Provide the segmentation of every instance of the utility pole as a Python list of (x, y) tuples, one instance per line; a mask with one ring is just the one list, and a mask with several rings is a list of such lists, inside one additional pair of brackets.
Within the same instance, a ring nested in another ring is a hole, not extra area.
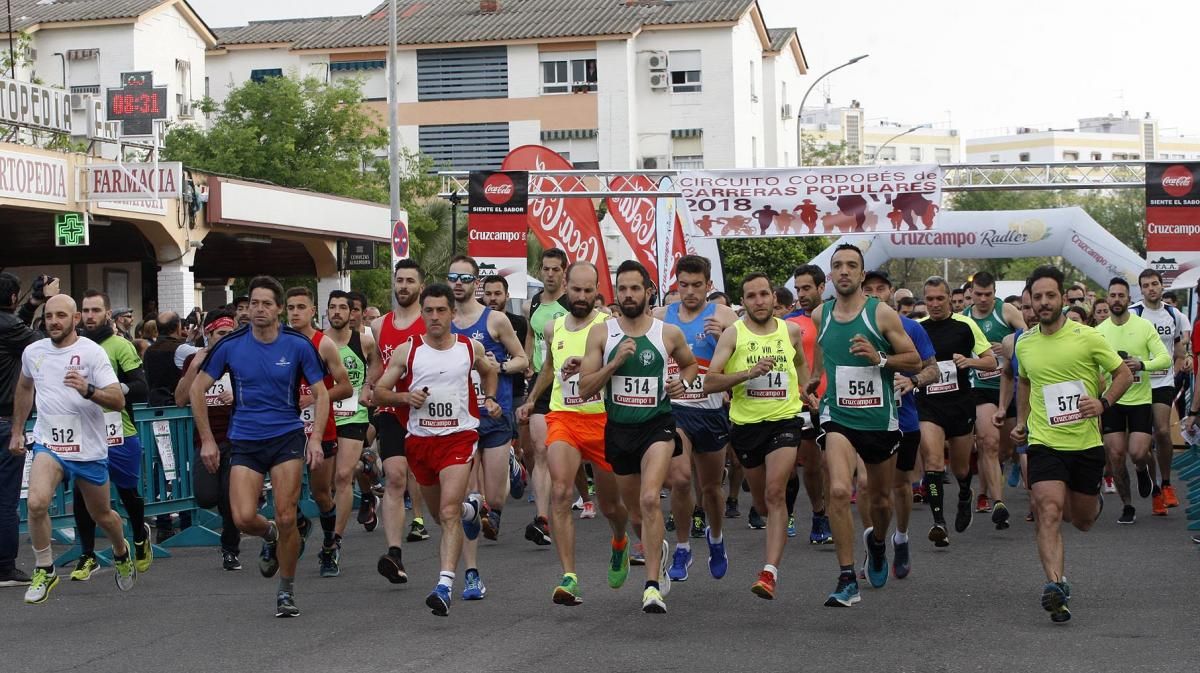
[(398, 110), (397, 88), (398, 84), (398, 61), (396, 32), (397, 22), (397, 0), (390, 0), (389, 9), (388, 91), (389, 140), (390, 214), (390, 228), (394, 227), (401, 218), (399, 161)]

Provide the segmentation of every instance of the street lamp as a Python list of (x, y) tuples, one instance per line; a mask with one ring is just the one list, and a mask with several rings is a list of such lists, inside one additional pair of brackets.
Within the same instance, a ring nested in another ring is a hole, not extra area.
[(802, 165), (802, 116), (806, 100), (811, 92), (819, 82), (829, 75), (836, 71), (856, 63), (868, 57), (870, 54), (865, 54), (853, 58), (842, 64), (827, 71), (814, 80), (805, 93), (801, 100), (797, 113), (797, 166)]
[(875, 153), (872, 162), (877, 164), (884, 148), (885, 148), (893, 141), (903, 136), (921, 129), (928, 128), (932, 125), (927, 123), (914, 126), (904, 131), (893, 136), (883, 143)]

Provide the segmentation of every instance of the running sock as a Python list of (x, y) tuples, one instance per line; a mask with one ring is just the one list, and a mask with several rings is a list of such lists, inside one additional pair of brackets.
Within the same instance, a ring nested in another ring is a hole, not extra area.
[(793, 516), (794, 512), (795, 504), (800, 488), (800, 480), (793, 469), (792, 474), (787, 482), (785, 492), (785, 498), (788, 516)]
[(34, 549), (36, 566), (44, 568), (48, 567), (53, 569), (53, 560), (52, 549), (50, 545), (48, 545), (43, 549)]
[(628, 545), (628, 536), (624, 535), (619, 541), (614, 538), (611, 542), (612, 549), (619, 551), (626, 549)]
[(280, 575), (278, 586), (278, 591), (283, 592), (294, 593), (294, 577), (288, 577)]
[(821, 510), (812, 512), (814, 517), (819, 517), (823, 518), (827, 515), (826, 514), (824, 509)]
[(959, 488), (958, 499), (961, 501), (969, 500), (971, 496), (970, 490), (971, 486), (972, 477), (969, 472), (965, 479), (959, 477), (957, 480)]
[(329, 512), (319, 512), (319, 518), (324, 537), (324, 543), (325, 547), (331, 547), (333, 544), (334, 532), (336, 524), (336, 506), (327, 511)]
[(928, 501), (935, 523), (944, 523), (943, 507), (942, 476), (940, 472), (929, 471), (925, 473), (925, 479), (928, 491)]
[(676, 549), (682, 549), (686, 550), (690, 552), (691, 550), (690, 546), (690, 542), (685, 542), (676, 544)]
[(439, 579), (438, 584), (446, 587), (452, 589), (454, 584), (455, 573), (448, 571), (441, 571), (439, 574)]
[(903, 533), (898, 531), (893, 534), (893, 544), (906, 544), (909, 540), (908, 536), (906, 532)]
[(476, 515), (476, 506), (469, 500), (463, 502), (461, 520), (465, 522), (474, 519)]
[(723, 542), (723, 532), (715, 538), (711, 537), (711, 530), (706, 533), (708, 537), (708, 542), (712, 544), (719, 544)]
[(401, 548), (397, 546), (392, 546), (388, 548), (387, 555), (395, 559), (400, 559), (402, 554)]
[(118, 496), (124, 507), (128, 516), (128, 521), (133, 533), (133, 541), (139, 543), (146, 541), (146, 534), (144, 514), (145, 502), (138, 490), (130, 488), (117, 488)]
[(842, 565), (840, 568), (840, 575), (839, 580), (848, 582), (849, 583), (856, 583), (857, 579), (853, 565)]
[(771, 564), (766, 564), (764, 567), (764, 571), (769, 572), (773, 578), (778, 579), (778, 572), (779, 572), (777, 567)]
[(656, 590), (660, 590), (659, 581), (645, 581), (645, 589), (649, 589), (652, 588)]
[(262, 537), (267, 543), (274, 543), (278, 541), (278, 529), (274, 521), (268, 521), (268, 530)]

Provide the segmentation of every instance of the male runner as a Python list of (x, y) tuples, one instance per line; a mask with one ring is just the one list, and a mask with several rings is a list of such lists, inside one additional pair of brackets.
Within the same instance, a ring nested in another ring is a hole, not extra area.
[[(120, 412), (106, 411), (104, 420), (107, 439), (109, 476), (126, 511), (134, 540), (135, 564), (139, 574), (148, 571), (153, 560), (153, 550), (149, 540), (149, 528), (144, 519), (145, 502), (140, 493), (142, 450), (128, 407)], [(128, 405), (145, 401), (148, 390), (146, 375), (136, 349), (130, 341), (114, 333), (108, 295), (96, 290), (86, 290), (81, 307), (83, 336), (100, 345), (108, 356)], [(75, 581), (87, 581), (100, 566), (95, 554), (95, 522), (90, 515), (81, 490), (74, 491), (74, 514), (81, 553), (71, 579)]]
[[(1094, 421), (1120, 399), (1132, 382), (1132, 375), (1120, 357), (1092, 327), (1067, 321), (1063, 313), (1063, 272), (1052, 265), (1037, 268), (1030, 277), (1031, 296), (1038, 318), (1038, 325), (1023, 333), (1016, 345), (1019, 368), (1017, 422), (1012, 434), (1017, 445), (1028, 443), (1028, 474), (1036, 510), (1037, 546), (1048, 583), (1044, 585), (1040, 603), (1056, 624), (1069, 620), (1070, 587), (1064, 575), (1064, 550), (1060, 522), (1069, 521), (1080, 531), (1088, 531), (1098, 517), (1103, 504), (1100, 487), (1105, 461), (1098, 424)], [(1112, 374), (1112, 383), (1103, 396), (1098, 396), (1098, 370)]]
[[(483, 534), (488, 539), (497, 540), (510, 477), (509, 457), (514, 436), (512, 388), (509, 374), (524, 370), (528, 364), (523, 348), (506, 316), (482, 305), (476, 298), (476, 289), (479, 283), (479, 266), (472, 257), (460, 256), (451, 261), (447, 278), (455, 298), (455, 310), (451, 328), (454, 333), (468, 337), (483, 347), (484, 355), (498, 372), (498, 380), (491, 401), (500, 407), (500, 415), (494, 418), (484, 413), (483, 407), (486, 397), (480, 387), (481, 380), (478, 375), (471, 375), (481, 412), (478, 430), (480, 478), (484, 500), (487, 504), (486, 516), (482, 520)], [(463, 600), (479, 600), (485, 596), (486, 590), (477, 568), (478, 540), (468, 540), (463, 547), (463, 559), (465, 570)]]
[(1164, 345), (1174, 359), (1170, 368), (1150, 374), (1152, 401), (1154, 442), (1160, 479), (1153, 488), (1152, 512), (1153, 516), (1167, 516), (1167, 508), (1178, 507), (1179, 501), (1170, 482), (1171, 467), (1174, 451), (1171, 422), (1171, 411), (1176, 393), (1175, 382), (1175, 373), (1184, 367), (1189, 339), (1188, 325), (1181, 312), (1163, 302), (1163, 287), (1161, 273), (1153, 269), (1146, 269), (1139, 274), (1138, 282), (1143, 296), (1143, 300), (1130, 308), (1135, 314), (1148, 320), (1154, 325)]
[[(480, 532), (481, 501), (476, 495), (467, 496), (467, 485), (478, 443), (479, 412), (482, 406), (494, 420), (501, 416), (501, 407), (496, 403), (497, 369), (478, 342), (451, 330), (456, 308), (453, 291), (445, 285), (435, 283), (423, 289), (420, 295), (421, 316), (427, 330), (396, 349), (375, 388), (375, 397), (383, 404), (408, 406), (405, 448), (410, 466), (431, 511), (436, 511), (442, 531), (439, 581), (425, 601), (434, 615), (447, 617), (463, 536), (474, 541)], [(485, 403), (478, 402), (471, 372), (479, 373)]]
[[(376, 433), (370, 420), (376, 411), (372, 399), (373, 387), (367, 383), (367, 373), (371, 371), (372, 358), (378, 363), (379, 353), (370, 328), (371, 319), (366, 319), (367, 297), (359, 291), (351, 291), (346, 294), (350, 304), (348, 329), (370, 338), (370, 347), (363, 348), (361, 338), (358, 343), (367, 364), (361, 384), (361, 398), (365, 398), (365, 420), (359, 463), (351, 467), (360, 488), (360, 504), (357, 519), (367, 532), (373, 531), (378, 523), (376, 508), (378, 498), (383, 492), (383, 483), (376, 478), (381, 471), (373, 446), (376, 439)], [(352, 375), (351, 367), (347, 364), (347, 372)], [(331, 337), (334, 330), (325, 330)], [(338, 478), (335, 467), (335, 485)], [(344, 513), (339, 509), (339, 519)], [(381, 364), (375, 368), (381, 372)], [(340, 528), (340, 534), (344, 534), (344, 528)], [(346, 355), (342, 347), (344, 361)]]
[[(205, 393), (228, 372), (235, 399), (228, 436), (231, 445), (230, 502), (238, 529), (264, 539), (258, 568), (265, 578), (279, 573), (276, 618), (299, 616), (294, 596), (295, 571), (301, 545), (296, 520), (304, 464), (315, 470), (325, 458), (319, 431), (306, 440), (299, 396), (300, 379), (311, 381), (314, 427), (324, 428), (330, 412), (329, 394), (324, 382), (325, 367), (311, 339), (293, 329), (279, 325), (285, 293), (276, 279), (260, 275), (249, 282), (251, 326), (239, 328), (211, 347), (191, 387), (190, 399), (195, 425), (201, 441), (201, 460), (210, 473), (219, 473), (220, 451), (209, 421)], [(270, 474), (276, 520), (271, 522), (257, 512), (265, 475)]]
[(1110, 317), (1095, 328), (1123, 360), (1133, 375), (1133, 382), (1123, 396), (1101, 416), (1101, 429), (1109, 466), (1123, 507), (1118, 524), (1134, 524), (1137, 512), (1131, 503), (1131, 492), (1126, 462), (1126, 454), (1134, 461), (1140, 498), (1151, 497), (1153, 488), (1152, 423), (1152, 396), (1150, 382), (1153, 374), (1170, 368), (1172, 359), (1153, 324), (1128, 310), (1130, 299), (1130, 286), (1123, 278), (1115, 277), (1109, 282), (1108, 297)]
[(966, 289), (959, 287), (952, 288), (951, 297), (951, 303), (953, 312), (958, 313), (962, 313), (966, 308)]
[[(969, 384), (971, 370), (990, 372), (999, 369), (991, 344), (974, 321), (951, 310), (949, 285), (944, 279), (935, 275), (925, 282), (923, 295), (930, 315), (921, 323), (934, 347), (939, 373), (938, 379), (924, 387), (917, 399), (920, 422), (922, 456), (933, 523), (928, 536), (937, 548), (949, 546), (949, 538), (943, 511), (944, 493), (945, 444), (949, 443), (951, 469), (959, 483), (958, 501), (954, 527), (957, 533), (965, 532), (972, 522), (974, 513), (970, 466), (977, 406)], [(1007, 527), (1008, 511), (1001, 501), (996, 503), (996, 527)], [(993, 404), (985, 423), (992, 428), (991, 419), (997, 405)]]
[[(567, 269), (566, 283), (569, 312), (544, 326), (545, 358), (530, 391), (531, 400), (542, 398), (545, 390), (552, 390), (546, 416), (548, 468), (551, 476), (551, 509), (556, 547), (564, 576), (552, 595), (555, 604), (577, 606), (582, 602), (575, 562), (575, 531), (571, 513), (571, 498), (576, 475), (583, 460), (593, 463), (597, 498), (601, 512), (609, 522), (612, 534), (608, 582), (613, 589), (620, 588), (627, 579), (630, 559), (630, 544), (626, 532), (630, 514), (624, 505), (611, 467), (605, 457), (605, 403), (598, 393), (588, 396), (581, 395), (578, 364), (586, 352), (589, 329), (594, 325), (603, 324), (607, 316), (595, 310), (593, 300), (598, 286), (598, 271), (589, 262), (575, 262)], [(522, 418), (529, 418), (539, 406), (537, 401), (528, 401), (517, 413)]]
[(704, 381), (704, 393), (712, 394), (731, 390), (730, 418), (732, 425), (730, 440), (745, 471), (755, 508), (767, 512), (767, 537), (765, 547), (765, 565), (751, 589), (754, 595), (773, 600), (787, 534), (786, 488), (789, 477), (795, 470), (797, 449), (803, 424), (801, 391), (808, 382), (809, 368), (804, 356), (800, 326), (776, 318), (773, 311), (775, 298), (769, 277), (756, 271), (742, 280), (744, 317), (722, 332)]
[(922, 362), (895, 311), (861, 292), (866, 270), (860, 248), (844, 243), (835, 248), (830, 269), (836, 292), (835, 301), (818, 307), (811, 317), (820, 326), (812, 381), (808, 382), (808, 393), (815, 392), (822, 374), (827, 377), (827, 388), (821, 404), (822, 437), (829, 482), (830, 515), (840, 572), (836, 589), (827, 599), (824, 605), (849, 607), (861, 600), (853, 567), (854, 549), (854, 524), (850, 509), (853, 475), (859, 455), (866, 465), (873, 528), (863, 532), (869, 555), (867, 574), (873, 586), (883, 587), (888, 575), (885, 540), (891, 516), (891, 492), (900, 437), (894, 390), (894, 372), (919, 371)]
[(123, 411), (125, 403), (121, 385), (104, 348), (75, 333), (81, 317), (71, 296), (59, 293), (44, 304), (44, 328), (49, 337), (28, 345), (22, 355), (22, 370), (15, 389), (12, 423), (13, 431), (8, 450), (19, 457), (27, 451), (23, 429), (36, 399), (37, 417), (33, 432), (33, 461), (29, 477), (27, 503), (29, 532), (35, 556), (35, 569), (23, 600), (29, 604), (43, 603), (59, 580), (54, 568), (49, 507), (60, 481), (74, 480), (74, 489), (82, 491), (86, 508), (112, 542), (116, 585), (121, 592), (131, 590), (138, 575), (129, 543), (124, 539), (120, 515), (111, 508), (109, 490), (108, 446), (104, 415), (106, 410)]
[[(526, 370), (518, 371), (510, 367), (511, 373), (507, 376), (511, 381), (513, 399), (512, 404), (512, 418), (517, 438), (510, 460), (510, 494), (516, 501), (524, 497), (528, 476), (523, 461), (526, 447), (530, 444), (528, 423), (517, 423), (514, 411), (525, 404), (528, 390), (526, 372), (531, 370), (528, 366), (528, 352)], [(526, 345), (529, 333), (529, 322), (524, 316), (507, 310), (510, 298), (508, 282), (503, 276), (489, 275), (482, 280), (484, 304), (494, 311), (502, 312), (508, 319), (520, 343)]]
[[(289, 325), (313, 342), (327, 372), (324, 382), (331, 402), (323, 429), (314, 424), (315, 411), (311, 388), (306, 379), (301, 381), (299, 392), (300, 417), (304, 422), (304, 434), (320, 436), (325, 457), (320, 466), (309, 469), (309, 490), (319, 509), (319, 519), (323, 534), (322, 548), (318, 556), (319, 573), (323, 577), (335, 577), (339, 574), (340, 546), (335, 537), (337, 513), (332, 490), (338, 443), (335, 402), (342, 402), (342, 410), (350, 407), (343, 401), (349, 398), (352, 405), (357, 398), (336, 345), (314, 326), (317, 315), (315, 300), (311, 290), (305, 287), (293, 287), (286, 292), (286, 311)], [(298, 511), (298, 524), (301, 537), (301, 556), (304, 548), (303, 542), (311, 528), (311, 522)]]
[[(711, 266), (707, 258), (686, 254), (675, 263), (681, 302), (654, 310), (655, 317), (679, 329), (698, 364), (698, 375), (683, 394), (670, 400), (683, 450), (681, 455), (672, 459), (668, 480), (671, 490), (671, 506), (677, 522), (695, 518), (692, 477), (693, 463), (702, 498), (700, 513), (708, 525), (701, 530), (709, 546), (709, 567), (711, 575), (718, 580), (725, 575), (728, 564), (723, 539), (722, 480), (730, 429), (723, 393), (704, 394), (703, 383), (720, 334), (738, 319), (731, 308), (707, 302), (707, 296), (712, 289)], [(681, 525), (676, 530), (677, 543), (669, 573), (671, 581), (686, 581), (692, 560), (688, 528)], [(671, 359), (668, 363), (670, 378), (679, 377), (679, 364)]]
[[(818, 410), (813, 408), (808, 411), (809, 419), (801, 433), (799, 456), (803, 464), (803, 485), (809, 499), (812, 511), (812, 521), (809, 540), (811, 544), (832, 544), (833, 539), (828, 516), (826, 512), (824, 457), (816, 441), (819, 434)], [(810, 369), (814, 363), (814, 349), (818, 330), (811, 317), (813, 311), (822, 304), (826, 286), (826, 275), (819, 266), (808, 264), (797, 267), (793, 273), (793, 286), (796, 293), (798, 309), (795, 314), (787, 319), (801, 326), (803, 350)], [(825, 383), (823, 379), (814, 393), (819, 398), (825, 394)], [(789, 479), (789, 497), (794, 497), (792, 493), (794, 488)]]
[[(646, 548), (646, 581), (641, 602), (644, 613), (666, 613), (664, 598), (671, 588), (667, 562), (669, 546), (665, 539), (660, 495), (674, 456), (685, 458), (670, 400), (681, 398), (686, 390), (693, 390), (699, 366), (681, 330), (656, 318), (647, 310), (651, 284), (650, 274), (641, 263), (628, 259), (617, 268), (616, 291), (621, 313), (616, 318), (592, 326), (587, 337), (585, 354), (580, 365), (579, 393), (584, 399), (602, 391), (608, 419), (604, 431), (605, 459), (612, 467), (626, 509), (639, 509), (642, 523), (641, 537)], [(668, 378), (668, 358), (676, 362), (679, 376)]]

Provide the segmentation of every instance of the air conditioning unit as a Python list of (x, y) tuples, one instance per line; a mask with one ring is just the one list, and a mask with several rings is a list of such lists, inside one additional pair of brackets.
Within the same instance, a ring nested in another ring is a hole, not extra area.
[(666, 52), (656, 51), (649, 53), (647, 61), (649, 70), (654, 71), (666, 71), (668, 68), (668, 56)]
[(957, 137), (958, 135), (958, 130), (956, 129), (950, 129), (949, 133), (951, 137)]
[(193, 101), (180, 101), (178, 104), (178, 117), (190, 119), (194, 116)]
[(781, 106), (780, 115), (781, 119), (792, 119), (792, 106), (789, 104), (785, 104)]
[(86, 111), (93, 97), (91, 94), (72, 93), (70, 94), (71, 106), (71, 111)]
[(639, 167), (646, 170), (664, 170), (668, 168), (668, 158), (665, 156), (651, 156), (641, 158)]
[(820, 131), (824, 131), (828, 130), (829, 125), (827, 124), (829, 123), (819, 123), (818, 126), (818, 130)]
[(670, 84), (669, 74), (665, 72), (652, 72), (649, 80), (651, 89), (657, 91), (663, 91), (668, 89)]

